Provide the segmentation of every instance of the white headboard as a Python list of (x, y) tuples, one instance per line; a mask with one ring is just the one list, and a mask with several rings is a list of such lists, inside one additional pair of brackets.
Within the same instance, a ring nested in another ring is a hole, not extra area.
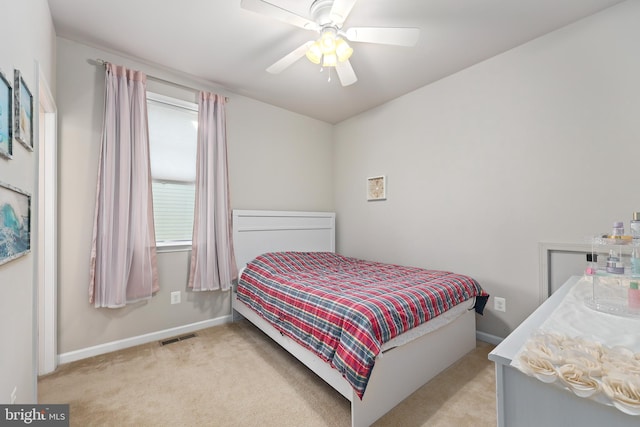
[(279, 251), (307, 251), (311, 252), (322, 251), (335, 252), (335, 212), (275, 211), (251, 210), (233, 210), (233, 241), (237, 266), (240, 270), (250, 261), (263, 253)]

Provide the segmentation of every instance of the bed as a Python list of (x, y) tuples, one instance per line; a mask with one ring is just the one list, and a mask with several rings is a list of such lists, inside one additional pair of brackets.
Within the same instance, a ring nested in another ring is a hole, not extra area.
[[(340, 267), (329, 274), (336, 276), (348, 269), (377, 268), (379, 264), (335, 255), (335, 214), (320, 212), (251, 211), (234, 210), (233, 217), (234, 244), (238, 266), (241, 271), (240, 290), (235, 290), (232, 300), (234, 317), (242, 316), (254, 324), (318, 375), (351, 402), (351, 426), (368, 426), (432, 378), (475, 347), (475, 309), (481, 313), (487, 296), (472, 278), (470, 297), (453, 297), (444, 291), (448, 303), (427, 315), (431, 320), (405, 332), (401, 330), (387, 341), (368, 346), (368, 341), (377, 341), (382, 330), (389, 329), (386, 324), (370, 337), (359, 329), (345, 328), (337, 332), (335, 341), (340, 341), (343, 335), (349, 337), (347, 348), (357, 341), (358, 348), (355, 366), (342, 360), (352, 358), (352, 352), (345, 357), (333, 357), (339, 354), (344, 355), (343, 349), (324, 348), (312, 337), (312, 344), (305, 338), (314, 334), (285, 327), (294, 319), (307, 317), (309, 313), (291, 316), (284, 323), (277, 320), (281, 315), (273, 316), (261, 309), (275, 301), (253, 300), (250, 294), (272, 294), (273, 298), (283, 296), (271, 291), (277, 284), (270, 282), (261, 291), (258, 287), (262, 276), (269, 276), (269, 280), (284, 280), (289, 288), (294, 275), (297, 281), (301, 276), (305, 286), (315, 287), (315, 279), (309, 276), (309, 265), (319, 265), (323, 271), (337, 263)], [(385, 270), (382, 274), (367, 269), (366, 277), (384, 276), (393, 270)], [(318, 307), (323, 304), (304, 296), (311, 306)], [(343, 277), (333, 277), (340, 283), (345, 282)], [(339, 320), (347, 325), (358, 322)], [(455, 276), (455, 281), (466, 276), (447, 274)], [(318, 294), (322, 297), (327, 293), (321, 289)], [(396, 292), (405, 292), (401, 285)]]

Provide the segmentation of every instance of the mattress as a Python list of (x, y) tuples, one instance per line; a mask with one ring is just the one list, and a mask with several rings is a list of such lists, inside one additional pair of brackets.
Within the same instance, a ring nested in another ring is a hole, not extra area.
[(261, 255), (249, 263), (242, 273), (237, 288), (238, 299), (270, 323), (279, 331), (310, 350), (340, 372), (351, 385), (358, 396), (362, 397), (377, 355), (391, 344), (394, 339), (456, 307), (456, 312), (464, 312), (469, 306), (461, 303), (475, 300), (476, 311), (481, 312), (488, 296), (472, 277), (449, 272), (386, 264), (346, 257), (330, 252), (274, 252)]

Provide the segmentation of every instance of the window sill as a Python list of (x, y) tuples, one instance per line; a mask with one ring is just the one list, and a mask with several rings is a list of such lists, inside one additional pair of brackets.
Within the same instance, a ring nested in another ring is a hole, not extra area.
[(184, 251), (191, 251), (192, 245), (192, 241), (162, 241), (160, 242), (156, 242), (156, 252), (159, 253), (181, 252)]

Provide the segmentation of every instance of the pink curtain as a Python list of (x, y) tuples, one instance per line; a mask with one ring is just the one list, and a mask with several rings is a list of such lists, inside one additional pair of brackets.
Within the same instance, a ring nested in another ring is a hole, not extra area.
[(229, 200), (226, 134), (225, 98), (211, 93), (199, 92), (199, 101), (196, 182), (195, 209), (190, 272), (188, 286), (195, 291), (220, 290), (230, 290), (232, 280), (238, 277), (232, 241), (231, 220), (232, 213)]
[(108, 63), (106, 67), (105, 88), (105, 105), (97, 188), (95, 216), (91, 257), (89, 295), (89, 301), (97, 307), (117, 308), (142, 299), (148, 299), (159, 289), (157, 271), (150, 170), (148, 129), (146, 103), (146, 74)]

